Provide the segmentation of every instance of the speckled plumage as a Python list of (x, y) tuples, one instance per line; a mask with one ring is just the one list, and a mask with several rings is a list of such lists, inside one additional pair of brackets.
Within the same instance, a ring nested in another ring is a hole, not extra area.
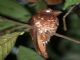
[(45, 58), (48, 58), (48, 53), (47, 52), (46, 45), (50, 39), (51, 36), (54, 35), (57, 29), (59, 24), (57, 16), (60, 14), (60, 11), (57, 11), (49, 9), (44, 9), (46, 10), (42, 10), (37, 13), (37, 14), (32, 17), (31, 24), (33, 28), (31, 31), (31, 34), (35, 48), (38, 52), (40, 54)]

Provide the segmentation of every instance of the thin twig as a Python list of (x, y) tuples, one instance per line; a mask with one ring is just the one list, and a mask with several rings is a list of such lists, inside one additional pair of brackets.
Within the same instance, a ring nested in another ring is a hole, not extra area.
[(5, 15), (0, 13), (0, 18), (2, 18), (2, 20), (0, 20), (1, 22), (8, 21), (13, 23), (14, 25), (15, 23), (15, 27), (13, 27), (13, 26), (6, 29), (2, 31), (0, 31), (0, 35), (1, 35), (12, 32), (18, 29), (19, 31), (20, 28), (24, 28), (24, 30), (29, 31), (29, 29), (32, 29), (32, 26), (29, 25), (25, 22), (20, 21), (16, 19)]
[(26, 25), (22, 25), (11, 29), (11, 33), (12, 32), (16, 30), (23, 29), (23, 31), (28, 31), (32, 28), (28, 28)]
[(9, 27), (2, 30), (0, 30), (0, 36), (1, 36), (12, 31), (9, 30), (18, 26), (16, 25), (13, 26)]
[(9, 21), (17, 25), (26, 25), (26, 27), (31, 28), (31, 26), (26, 23), (26, 24), (21, 23), (13, 20), (5, 19), (3, 20), (5, 21)]
[(63, 35), (61, 34), (55, 33), (55, 36), (60, 37), (66, 39), (75, 43), (80, 44), (80, 41), (74, 39)]
[(0, 13), (0, 16), (5, 19), (2, 19), (5, 21), (9, 21), (15, 24), (20, 25), (26, 25), (26, 26), (31, 28), (32, 27), (25, 22), (23, 22), (17, 19), (10, 17)]
[(63, 17), (63, 27), (66, 32), (67, 30), (66, 19), (66, 18), (72, 11), (79, 3), (75, 4), (77, 5), (73, 5)]
[(28, 33), (31, 28), (29, 28), (25, 25), (16, 25), (16, 26), (6, 29), (2, 31), (0, 31), (0, 36), (1, 36), (7, 33), (11, 33), (17, 30), (23, 29), (24, 32), (27, 32), (28, 30)]

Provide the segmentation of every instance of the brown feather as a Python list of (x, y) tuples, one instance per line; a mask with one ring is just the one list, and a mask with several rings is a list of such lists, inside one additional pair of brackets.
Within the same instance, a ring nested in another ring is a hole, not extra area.
[(48, 57), (48, 55), (46, 45), (50, 39), (51, 36), (54, 35), (57, 29), (58, 25), (59, 25), (57, 16), (59, 15), (59, 12), (54, 10), (49, 9), (45, 9), (45, 10), (40, 11), (35, 15), (33, 16), (31, 22), (32, 20), (31, 25), (33, 28), (33, 30), (32, 28), (30, 32), (33, 40), (33, 42), (34, 46), (37, 52), (42, 56), (47, 59)]

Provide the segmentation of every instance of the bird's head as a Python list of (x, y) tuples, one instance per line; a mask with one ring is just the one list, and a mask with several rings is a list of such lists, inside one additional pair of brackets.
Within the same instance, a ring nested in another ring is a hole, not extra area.
[(47, 9), (41, 10), (36, 13), (38, 13), (49, 14), (54, 14), (52, 15), (57, 16), (61, 14), (62, 12), (58, 10), (53, 10), (49, 8)]

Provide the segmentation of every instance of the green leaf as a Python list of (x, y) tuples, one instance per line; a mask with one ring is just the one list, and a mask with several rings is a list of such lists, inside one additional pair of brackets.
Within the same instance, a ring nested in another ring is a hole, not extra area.
[(15, 24), (14, 24), (10, 21), (6, 21), (9, 19), (0, 18), (0, 31), (4, 30), (11, 27), (15, 26)]
[(47, 8), (47, 5), (45, 1), (43, 0), (39, 0), (35, 3), (35, 7), (37, 11), (43, 9)]
[[(69, 26), (68, 24), (69, 28), (67, 34), (68, 36), (74, 38), (76, 40), (80, 41), (80, 25), (79, 27), (80, 23), (80, 18), (77, 14), (73, 13), (69, 15)], [(80, 55), (80, 44), (72, 43), (71, 41), (71, 51), (78, 52)]]
[(44, 59), (32, 50), (28, 48), (26, 48), (22, 46), (19, 48), (19, 52), (17, 56), (18, 56), (18, 60), (44, 60)]
[(64, 6), (63, 9), (64, 10), (71, 6), (72, 5), (79, 3), (80, 3), (80, 0), (65, 0)]
[(0, 60), (4, 60), (4, 59), (8, 54), (11, 50), (11, 49), (14, 45), (18, 36), (22, 33), (20, 32), (16, 32), (9, 34), (5, 34), (4, 36), (0, 36)]
[(26, 21), (27, 22), (30, 18), (31, 16), (28, 10), (26, 9), (15, 0), (0, 0), (0, 13), (6, 15), (6, 16), (10, 16), (11, 17), (22, 21)]
[(80, 21), (80, 17), (76, 14), (74, 13), (69, 16), (70, 24), (69, 28), (70, 26), (69, 33), (73, 35), (73, 37), (78, 38), (80, 38), (80, 25), (79, 27)]

